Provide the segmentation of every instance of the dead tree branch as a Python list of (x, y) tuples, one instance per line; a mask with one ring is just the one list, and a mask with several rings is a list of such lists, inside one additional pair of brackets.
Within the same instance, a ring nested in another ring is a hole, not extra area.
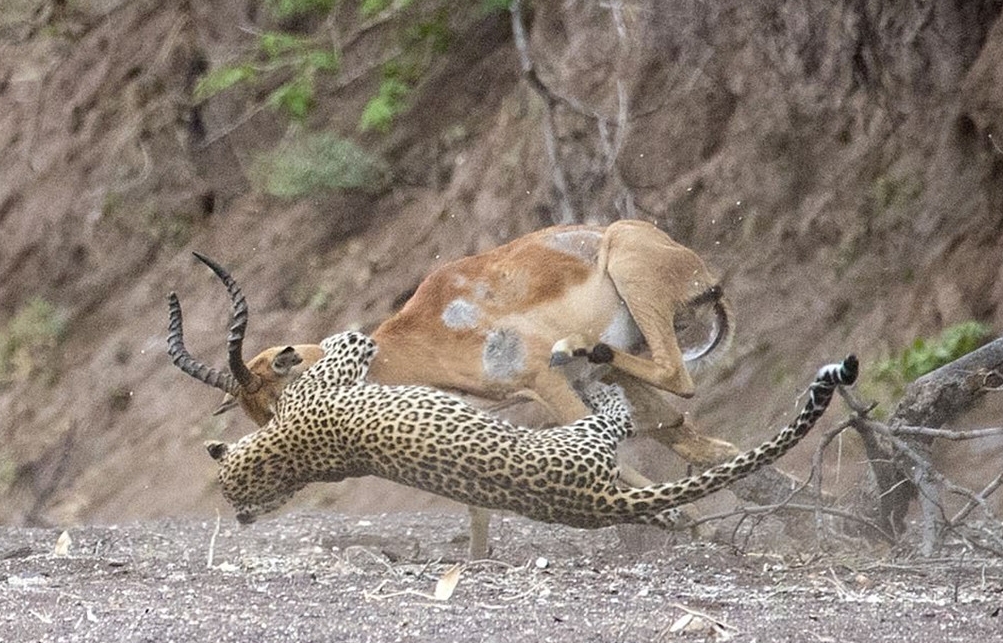
[[(617, 160), (625, 144), (628, 131), (629, 101), (625, 85), (621, 78), (616, 78), (616, 114), (611, 116), (584, 103), (575, 97), (556, 90), (543, 80), (531, 56), (522, 16), (521, 1), (515, 0), (510, 7), (514, 39), (523, 76), (530, 88), (542, 98), (545, 107), (543, 117), (544, 142), (551, 168), (552, 180), (559, 199), (559, 216), (553, 218), (554, 223), (572, 223), (581, 220), (585, 213), (575, 213), (569, 181), (562, 161), (555, 119), (558, 107), (594, 123), (598, 136), (599, 158), (594, 160), (584, 179), (575, 181), (576, 190), (581, 194), (589, 195), (596, 186), (612, 179), (619, 185), (614, 204), (622, 217), (633, 218), (636, 214), (634, 196), (617, 169)], [(611, 20), (619, 41), (619, 60), (628, 58), (628, 42), (622, 2), (615, 0), (604, 7), (610, 11)]]
[(745, 506), (722, 512), (703, 516), (686, 525), (690, 528), (710, 522), (723, 520), (738, 516), (744, 518), (760, 515), (775, 514), (786, 511), (803, 513), (822, 514), (833, 516), (848, 521), (859, 523), (871, 530), (888, 543), (895, 543), (894, 535), (884, 531), (876, 524), (863, 517), (840, 508), (820, 506), (815, 504), (810, 505), (786, 502), (771, 505), (753, 506)]
[(926, 427), (900, 426), (890, 430), (893, 436), (922, 436), (953, 441), (963, 441), (1003, 435), (1003, 427), (994, 427), (979, 429), (958, 431), (941, 429), (934, 429)]
[(997, 490), (1003, 483), (1003, 473), (1001, 473), (971, 500), (948, 522), (949, 526), (956, 526), (966, 519), (973, 509), (984, 504), (985, 499)]
[[(872, 509), (876, 513), (870, 518), (889, 533), (902, 534), (905, 530), (905, 516), (912, 502), (919, 501), (922, 511), (922, 551), (929, 556), (939, 542), (944, 529), (954, 527), (975, 508), (981, 508), (989, 519), (998, 521), (985, 501), (1002, 483), (995, 480), (978, 493), (951, 482), (931, 465), (931, 450), (935, 438), (957, 440), (982, 438), (1001, 434), (997, 428), (955, 432), (942, 427), (973, 407), (986, 392), (997, 390), (1003, 385), (1003, 337), (998, 339), (922, 377), (910, 384), (887, 424), (868, 418), (859, 401), (847, 401), (857, 412), (850, 422), (863, 440), (874, 477), (876, 501)], [(948, 521), (938, 500), (941, 490), (966, 497), (969, 501), (965, 508)]]
[(544, 99), (545, 105), (543, 117), (544, 141), (550, 165), (552, 180), (559, 199), (559, 216), (553, 219), (553, 224), (570, 224), (576, 221), (569, 196), (567, 179), (560, 160), (554, 123), (554, 110), (556, 103), (555, 97), (540, 80), (529, 52), (529, 48), (522, 15), (521, 0), (513, 0), (510, 6), (513, 33), (523, 75), (531, 88)]
[[(817, 497), (821, 498), (823, 494), (822, 488), (823, 470), (822, 457), (829, 444), (847, 428), (849, 427), (849, 421), (844, 421), (837, 426), (823, 434), (822, 438), (813, 455), (811, 471), (809, 478), (813, 483), (814, 492)], [(823, 532), (823, 508), (821, 503), (816, 503), (815, 519), (816, 527), (816, 538)], [(878, 533), (883, 533), (881, 529), (877, 529)]]

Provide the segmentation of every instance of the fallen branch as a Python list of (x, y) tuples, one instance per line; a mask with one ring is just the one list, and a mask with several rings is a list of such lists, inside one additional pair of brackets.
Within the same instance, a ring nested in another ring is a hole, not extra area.
[(985, 500), (1003, 484), (1003, 473), (1001, 473), (973, 498), (968, 501), (970, 502), (958, 512), (952, 519), (948, 521), (948, 526), (954, 526), (958, 524), (967, 517), (970, 512), (976, 507), (984, 505)]
[(896, 542), (896, 537), (868, 519), (846, 510), (828, 506), (810, 505), (790, 503), (778, 503), (780, 504), (746, 507), (739, 507), (735, 509), (701, 517), (687, 524), (688, 528), (695, 527), (705, 523), (736, 517), (746, 518), (753, 516), (774, 514), (787, 510), (794, 512), (809, 513), (818, 512), (858, 523), (872, 530), (879, 536), (890, 544)]
[(890, 428), (891, 433), (896, 436), (923, 436), (931, 438), (959, 441), (978, 439), (1003, 435), (1003, 427), (995, 427), (962, 431), (958, 431), (946, 429), (935, 429), (927, 427), (905, 426)]
[[(841, 423), (823, 434), (822, 438), (813, 455), (811, 471), (809, 479), (814, 481), (814, 489), (817, 497), (822, 497), (822, 493), (823, 465), (822, 460), (823, 454), (828, 445), (847, 428), (851, 425), (848, 420)], [(821, 503), (816, 503), (815, 521), (816, 525), (816, 535), (821, 534), (823, 526), (822, 523), (822, 507)]]
[(1003, 337), (998, 339), (918, 379), (909, 385), (888, 422), (882, 423), (868, 417), (869, 409), (858, 399), (847, 397), (847, 402), (857, 413), (850, 423), (862, 438), (874, 476), (875, 521), (894, 534), (905, 532), (905, 517), (913, 501), (919, 501), (922, 511), (922, 553), (930, 556), (940, 541), (943, 527), (955, 527), (958, 523), (947, 519), (938, 499), (940, 489), (966, 497), (969, 504), (955, 516), (960, 520), (978, 506), (991, 518), (997, 520), (985, 499), (1002, 484), (995, 481), (978, 493), (955, 484), (932, 467), (930, 453), (934, 439), (964, 440), (994, 436), (1003, 433), (1003, 429), (995, 428), (960, 431), (947, 430), (942, 427), (973, 407), (986, 392), (999, 390), (1003, 382)]
[(889, 422), (890, 426), (916, 426), (939, 428), (968, 410), (988, 391), (997, 390), (1003, 385), (1003, 336), (966, 355), (916, 380), (908, 386)]

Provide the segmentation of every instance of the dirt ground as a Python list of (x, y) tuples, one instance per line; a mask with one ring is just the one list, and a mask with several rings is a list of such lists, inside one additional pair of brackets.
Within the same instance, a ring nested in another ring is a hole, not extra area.
[(0, 535), (0, 640), (6, 641), (499, 641), (909, 641), (913, 643), (994, 640), (1003, 625), (1003, 562), (956, 550), (946, 558), (919, 561), (868, 557), (866, 562), (828, 555), (782, 558), (669, 536), (660, 548), (642, 553), (625, 553), (614, 530), (587, 531), (541, 524), (517, 517), (505, 517), (493, 529), (493, 559), (455, 566), (463, 557), (465, 528), (461, 514), (384, 514), (364, 517), (330, 513), (286, 514), (243, 529), (226, 516), (219, 521), (173, 520), (116, 526), (88, 526), (68, 531), (69, 545), (57, 530), (4, 527)]

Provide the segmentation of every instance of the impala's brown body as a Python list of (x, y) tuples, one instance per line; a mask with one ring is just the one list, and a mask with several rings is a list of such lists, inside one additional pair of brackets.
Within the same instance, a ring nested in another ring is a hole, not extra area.
[[(696, 300), (712, 313), (713, 332), (697, 359), (728, 343), (734, 324), (716, 281), (698, 256), (649, 223), (625, 220), (606, 226), (564, 226), (542, 229), (495, 249), (443, 265), (425, 279), (405, 306), (371, 333), (381, 351), (369, 374), (373, 381), (386, 384), (424, 384), (498, 401), (525, 390), (548, 406), (553, 422), (567, 423), (583, 416), (588, 412), (563, 373), (550, 367), (554, 346), (571, 340), (571, 348), (588, 349), (602, 342), (613, 349), (611, 378), (623, 385), (639, 414), (638, 424), (694, 464), (707, 466), (724, 460), (738, 452), (729, 443), (700, 436), (655, 390), (689, 397), (695, 390), (676, 338), (674, 322), (677, 313)], [(270, 418), (269, 409), (293, 374), (297, 374), (322, 356), (318, 345), (292, 346), (303, 362), (292, 372), (273, 369), (272, 358), (285, 348), (270, 347), (246, 364), (260, 384), (253, 390), (228, 391), (259, 426)]]
[[(717, 286), (700, 257), (651, 225), (637, 221), (622, 221), (606, 227), (576, 226), (543, 229), (493, 250), (447, 264), (428, 276), (402, 310), (381, 325), (372, 335), (381, 351), (372, 370), (373, 381), (392, 384), (422, 383), (498, 400), (524, 388), (533, 391), (548, 404), (562, 423), (586, 415), (586, 409), (561, 372), (549, 368), (554, 344), (573, 336), (586, 349), (602, 342), (619, 351), (616, 358), (630, 361), (615, 366), (657, 388), (683, 396), (693, 395), (694, 387), (676, 339), (673, 322), (676, 311)], [(727, 338), (731, 324), (727, 311), (720, 299), (720, 335)], [(633, 358), (633, 352), (650, 352), (650, 359)]]

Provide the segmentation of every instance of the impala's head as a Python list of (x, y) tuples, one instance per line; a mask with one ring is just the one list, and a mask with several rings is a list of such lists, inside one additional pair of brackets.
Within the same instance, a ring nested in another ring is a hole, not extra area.
[(168, 352), (174, 364), (187, 374), (226, 393), (226, 398), (214, 413), (218, 414), (240, 405), (257, 425), (264, 425), (273, 416), (272, 408), (285, 386), (324, 355), (319, 345), (276, 346), (263, 351), (245, 364), (242, 355), (242, 345), (248, 322), (248, 307), (240, 289), (227, 271), (210, 259), (198, 253), (194, 253), (197, 258), (211, 268), (227, 287), (233, 306), (233, 317), (227, 342), (229, 372), (221, 371), (203, 364), (193, 358), (184, 346), (180, 303), (175, 293), (169, 294), (169, 321)]

